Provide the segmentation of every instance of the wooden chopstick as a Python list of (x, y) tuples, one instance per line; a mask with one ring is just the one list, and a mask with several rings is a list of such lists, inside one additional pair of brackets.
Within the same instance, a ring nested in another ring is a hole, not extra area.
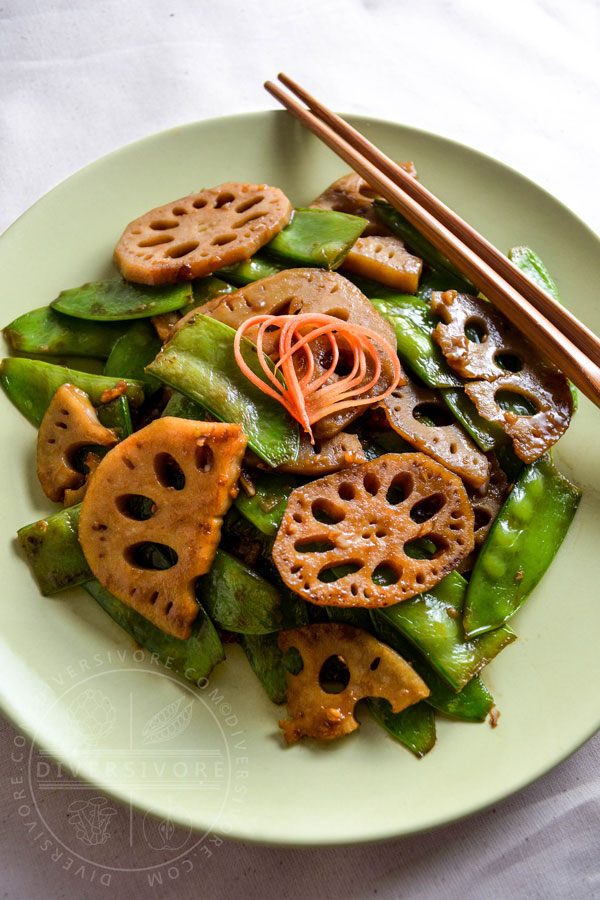
[(266, 82), (265, 87), (276, 99), (341, 157), (402, 214), (482, 291), (510, 320), (596, 404), (600, 407), (600, 342), (594, 334), (519, 271), (493, 246), (376, 148), (354, 129), (304, 91), (284, 75), (280, 79), (295, 90), (319, 115), (307, 109), (272, 82)]

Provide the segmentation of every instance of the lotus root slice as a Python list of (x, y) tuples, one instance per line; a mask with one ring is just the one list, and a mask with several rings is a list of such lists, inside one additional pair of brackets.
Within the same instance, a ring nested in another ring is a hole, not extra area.
[(486, 485), (479, 489), (470, 488), (468, 492), (474, 515), (474, 538), (475, 550), (457, 566), (457, 571), (462, 573), (471, 571), (475, 563), (478, 552), (484, 543), (491, 528), (509, 494), (510, 487), (505, 474), (500, 467), (494, 454), (489, 452), (488, 456), (490, 463), (490, 476)]
[(278, 187), (230, 182), (188, 196), (152, 210), (128, 225), (115, 248), (114, 259), (116, 266), (127, 280), (152, 285), (177, 282), (207, 275), (220, 268), (248, 258), (274, 237), (291, 220), (292, 204)]
[(449, 415), (448, 409), (435, 392), (412, 383), (397, 387), (382, 403), (389, 426), (418, 450), (428, 454), (459, 476), (470, 485), (479, 488), (487, 483), (490, 463), (459, 424), (453, 421), (448, 424), (431, 425), (419, 418), (419, 410), (429, 411), (438, 406), (443, 416)]
[[(393, 712), (397, 713), (427, 697), (430, 693), (425, 683), (400, 655), (365, 631), (345, 624), (332, 622), (315, 624), (292, 630), (281, 632), (278, 639), (279, 645), (284, 652), (294, 647), (301, 653), (304, 668), (297, 675), (287, 674), (287, 708), (290, 718), (279, 722), (288, 743), (293, 743), (305, 736), (325, 740), (338, 738), (359, 728), (354, 715), (355, 704), (362, 698), (371, 697), (385, 698), (390, 702)], [(322, 685), (322, 673), (324, 665), (332, 657), (347, 667), (349, 678), (346, 688), (336, 693), (327, 692)]]
[(115, 432), (103, 426), (99, 421), (95, 410), (85, 392), (71, 384), (63, 384), (58, 388), (51, 401), (40, 426), (37, 444), (37, 472), (43, 491), (52, 501), (62, 501), (66, 492), (80, 488), (84, 484), (86, 476), (75, 468), (74, 459), (76, 452), (86, 445), (99, 445), (105, 447), (111, 447), (117, 443)]
[[(513, 440), (515, 453), (526, 463), (533, 462), (555, 443), (568, 428), (573, 409), (572, 395), (566, 377), (542, 358), (533, 346), (487, 301), (453, 291), (432, 294), (432, 310), (443, 319), (432, 334), (450, 365), (463, 377), (478, 380), (469, 382), (464, 390), (475, 404), (480, 415), (489, 421), (497, 423)], [(507, 392), (506, 396), (513, 395), (515, 401), (525, 398), (536, 412), (532, 414), (519, 414), (503, 407), (497, 400), (499, 392)], [(470, 340), (466, 334), (468, 329), (474, 329), (480, 338), (479, 342)]]
[[(374, 210), (373, 200), (381, 196), (356, 172), (351, 172), (332, 183), (326, 190), (310, 204), (311, 208), (330, 209), (365, 218), (369, 222), (362, 235), (391, 235), (392, 233), (378, 218)], [(413, 162), (399, 163), (407, 173), (413, 177), (417, 177), (416, 169)]]
[(355, 434), (341, 432), (331, 438), (316, 442), (313, 446), (306, 434), (301, 434), (299, 451), (295, 461), (278, 467), (279, 471), (295, 474), (311, 476), (319, 476), (328, 474), (366, 460), (365, 454), (359, 439)]
[[(245, 286), (234, 293), (218, 296), (196, 311), (211, 316), (236, 329), (247, 319), (257, 315), (269, 315), (315, 313), (330, 315), (370, 329), (379, 334), (392, 348), (396, 349), (396, 337), (393, 329), (355, 285), (337, 273), (318, 269), (301, 268), (286, 270)], [(366, 410), (361, 406), (330, 414), (314, 424), (313, 433), (316, 439), (324, 440), (337, 434)], [(330, 349), (328, 340), (324, 338), (311, 344), (315, 357), (315, 378), (322, 374), (330, 365)], [(364, 397), (379, 395), (384, 392), (393, 381), (393, 367), (386, 354), (382, 361), (382, 373), (377, 383)], [(270, 345), (265, 341), (265, 351), (275, 359), (277, 350), (275, 341)], [(257, 330), (249, 329), (245, 336), (255, 341)], [(371, 380), (372, 370), (370, 361), (367, 366), (366, 380)], [(333, 375), (332, 381), (339, 379), (340, 375)]]
[(374, 280), (400, 291), (413, 294), (417, 291), (423, 264), (422, 260), (408, 251), (401, 240), (394, 236), (366, 236), (358, 239), (347, 255), (342, 265), (342, 269)]
[[(306, 600), (318, 605), (377, 608), (392, 605), (431, 588), (473, 550), (473, 514), (462, 480), (422, 453), (392, 453), (311, 482), (294, 490), (290, 496), (273, 548), (273, 559), (284, 582)], [(430, 559), (414, 559), (410, 554), (412, 541), (426, 537), (436, 548)]]
[[(126, 439), (101, 461), (83, 501), (78, 535), (86, 558), (95, 576), (109, 591), (164, 631), (180, 639), (188, 639), (199, 608), (195, 596), (195, 579), (210, 570), (220, 539), (222, 518), (237, 493), (237, 482), (247, 441), (238, 425), (165, 417), (156, 420)], [(152, 568), (141, 552), (150, 545), (159, 544), (170, 551), (174, 564), (164, 569)], [(140, 502), (146, 505), (140, 513)]]

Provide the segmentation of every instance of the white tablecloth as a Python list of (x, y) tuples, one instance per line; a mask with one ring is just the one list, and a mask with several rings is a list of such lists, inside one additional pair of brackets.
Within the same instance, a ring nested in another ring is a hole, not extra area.
[[(284, 69), (335, 108), (405, 122), (455, 138), (505, 161), (547, 188), (599, 232), (598, 183), (600, 6), (596, 0), (505, 0), (497, 5), (468, 0), (305, 0), (300, 4), (284, 0), (127, 0), (5, 0), (0, 6), (0, 231), (37, 198), (81, 166), (126, 143), (173, 125), (222, 114), (274, 107), (261, 82)], [(428, 834), (377, 846), (320, 850), (273, 849), (227, 843), (197, 849), (178, 867), (163, 868), (150, 887), (148, 846), (128, 847), (128, 816), (116, 816), (109, 852), (112, 865), (133, 869), (111, 880), (52, 851), (20, 810), (15, 765), (9, 758), (23, 742), (8, 723), (0, 722), (0, 855), (2, 896), (13, 898), (106, 897), (191, 897), (298, 898), (487, 898), (498, 897), (576, 900), (600, 896), (600, 740), (598, 736), (546, 777), (488, 812)], [(43, 795), (46, 817), (53, 819), (53, 794)]]

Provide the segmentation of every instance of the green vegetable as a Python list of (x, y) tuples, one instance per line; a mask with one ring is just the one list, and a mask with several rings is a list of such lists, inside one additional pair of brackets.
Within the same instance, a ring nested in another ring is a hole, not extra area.
[(297, 479), (293, 476), (275, 472), (271, 473), (262, 473), (252, 477), (256, 493), (251, 498), (242, 489), (234, 502), (238, 510), (257, 528), (266, 535), (275, 536), (282, 520), (290, 494), (297, 484)]
[(218, 270), (218, 274), (228, 281), (237, 286), (242, 286), (277, 273), (283, 270), (286, 266), (263, 258), (259, 255), (252, 257), (252, 258)]
[(72, 317), (97, 321), (125, 320), (153, 316), (179, 309), (192, 301), (192, 289), (189, 282), (155, 287), (128, 282), (121, 278), (113, 278), (102, 281), (88, 283), (76, 288), (63, 291), (51, 304), (52, 308)]
[(198, 421), (204, 421), (206, 418), (206, 411), (200, 405), (181, 394), (175, 391), (169, 399), (163, 411), (162, 416), (168, 416)]
[(143, 386), (139, 382), (89, 374), (41, 361), (15, 357), (3, 359), (0, 363), (0, 383), (11, 401), (33, 425), (39, 426), (55, 392), (63, 383), (70, 383), (86, 392), (94, 406), (100, 405), (103, 392), (116, 387), (121, 380), (128, 381), (125, 395), (135, 409), (143, 403)]
[(446, 279), (444, 290), (454, 289), (466, 293), (476, 293), (474, 287), (442, 253), (438, 250), (399, 212), (386, 201), (375, 199), (374, 204), (375, 212), (379, 219), (404, 241), (409, 248), (429, 266), (434, 269), (441, 282)]
[(296, 209), (289, 224), (261, 249), (263, 253), (285, 263), (288, 266), (312, 266), (336, 269), (343, 261), (349, 251), (363, 231), (367, 224), (366, 219), (331, 210), (311, 209)]
[(149, 397), (161, 387), (160, 382), (145, 372), (145, 367), (152, 362), (160, 350), (162, 345), (152, 324), (146, 320), (140, 320), (133, 323), (125, 333), (116, 342), (105, 365), (103, 374), (121, 379), (126, 378), (144, 382), (146, 393)]
[(83, 584), (84, 588), (117, 623), (138, 643), (154, 654), (173, 671), (192, 682), (196, 682), (207, 677), (215, 666), (225, 658), (223, 647), (216, 631), (206, 612), (199, 606), (198, 615), (192, 626), (192, 635), (185, 641), (167, 634), (151, 623), (135, 610), (123, 603), (111, 594), (96, 580), (90, 580)]
[(121, 323), (111, 322), (91, 325), (87, 322), (64, 315), (47, 306), (26, 313), (16, 319), (2, 330), (10, 346), (16, 351), (33, 354), (43, 354), (53, 356), (74, 356), (107, 358), (116, 340), (123, 334), (125, 326)]
[(196, 279), (191, 282), (193, 295), (193, 306), (199, 306), (207, 302), (217, 296), (233, 292), (235, 288), (219, 278), (212, 276), (205, 277)]
[(119, 441), (124, 439), (134, 432), (133, 430), (128, 400), (123, 394), (105, 404), (100, 405), (96, 411), (100, 422), (106, 427), (115, 430)]
[(516, 612), (538, 583), (560, 547), (577, 509), (581, 495), (579, 490), (560, 474), (547, 454), (531, 465), (523, 467), (521, 474), (488, 535), (472, 573), (466, 596), (464, 623), (467, 634), (487, 636), (486, 632), (503, 624)]
[(440, 393), (446, 404), (483, 452), (487, 452), (507, 442), (508, 438), (504, 431), (497, 425), (484, 419), (478, 412), (473, 402), (462, 389), (442, 389)]
[(287, 690), (287, 671), (283, 661), (283, 655), (278, 645), (278, 637), (277, 633), (261, 635), (241, 634), (239, 640), (242, 647), (254, 672), (261, 682), (269, 698), (275, 703), (279, 704), (285, 702)]
[[(372, 610), (371, 615), (376, 637), (387, 644), (409, 662), (430, 689), (430, 694), (424, 702), (445, 715), (462, 721), (483, 722), (494, 704), (493, 696), (477, 674), (458, 692), (449, 685), (428, 662), (388, 619)], [(462, 613), (462, 606), (457, 612)]]
[(508, 628), (504, 626), (480, 637), (466, 638), (460, 616), (464, 603), (467, 581), (454, 571), (432, 589), (403, 602), (377, 611), (377, 616), (383, 616), (422, 652), (428, 661), (455, 691), (459, 691), (501, 650), (515, 639), (516, 635)]
[[(510, 260), (535, 283), (549, 294), (558, 303), (562, 304), (563, 302), (556, 284), (542, 260), (532, 249), (524, 246), (518, 246), (510, 249), (508, 255)], [(569, 382), (573, 403), (574, 411), (578, 406), (578, 392), (573, 384)]]
[(393, 713), (390, 704), (387, 700), (379, 698), (369, 698), (366, 702), (369, 710), (374, 718), (389, 734), (407, 747), (417, 758), (421, 758), (429, 752), (434, 747), (436, 740), (436, 730), (433, 710), (423, 701), (409, 707), (399, 713)]
[(50, 595), (88, 580), (93, 577), (78, 541), (78, 528), (81, 503), (62, 510), (46, 518), (21, 528), (18, 532), (18, 543), (25, 553), (43, 595)]
[(197, 580), (196, 596), (217, 626), (225, 630), (247, 634), (265, 634), (281, 630), (285, 625), (285, 596), (280, 594), (271, 584), (237, 558), (219, 549), (209, 572)]
[[(233, 351), (234, 330), (215, 319), (198, 314), (186, 323), (171, 339), (147, 369), (149, 373), (203, 406), (222, 421), (239, 423), (248, 438), (249, 446), (267, 463), (274, 466), (295, 460), (299, 447), (298, 425), (277, 401), (267, 396), (246, 378), (237, 365)], [(247, 364), (260, 377), (264, 379), (254, 344), (242, 338), (241, 352)]]
[(428, 310), (420, 308), (425, 303), (413, 295), (399, 295), (394, 299), (381, 300), (373, 297), (371, 302), (382, 316), (392, 325), (396, 336), (398, 356), (430, 387), (436, 388), (457, 386), (461, 384), (460, 380), (451, 370), (447, 364), (440, 349), (432, 340), (431, 332), (436, 323), (430, 325), (427, 320), (431, 315)]

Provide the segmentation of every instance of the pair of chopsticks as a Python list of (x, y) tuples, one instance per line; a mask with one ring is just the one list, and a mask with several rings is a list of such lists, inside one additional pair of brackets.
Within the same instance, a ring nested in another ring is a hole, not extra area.
[(306, 108), (275, 83), (267, 81), (264, 86), (278, 101), (344, 160), (390, 203), (439, 250), (552, 362), (593, 402), (600, 407), (600, 339), (573, 315), (533, 282), (495, 247), (350, 125), (318, 101), (285, 74), (279, 74), (278, 79), (309, 108)]

